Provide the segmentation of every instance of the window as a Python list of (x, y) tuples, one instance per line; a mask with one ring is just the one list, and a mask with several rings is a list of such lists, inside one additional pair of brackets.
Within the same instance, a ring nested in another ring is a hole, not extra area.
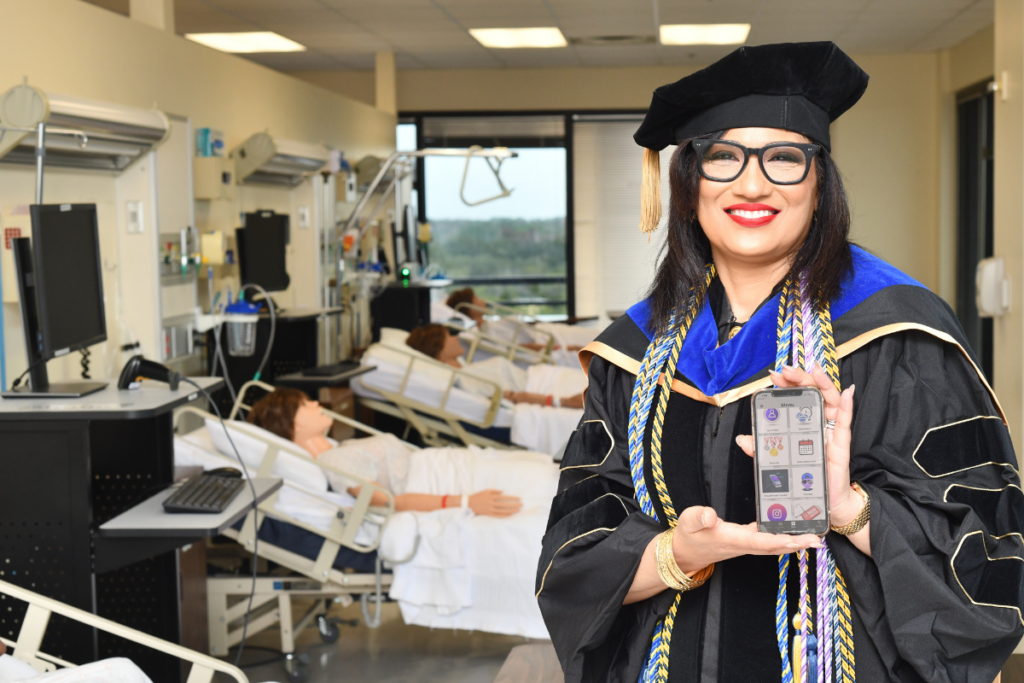
[(499, 194), (501, 189), (486, 159), (474, 158), (467, 169), (465, 157), (426, 157), (422, 165), (423, 218), (431, 224), (430, 261), (458, 286), (471, 286), (484, 298), (512, 306), (532, 315), (568, 315), (572, 310), (567, 282), (567, 155), (564, 143), (564, 116), (463, 117), (421, 117), (423, 148), (445, 147), (465, 151), (471, 144), (485, 147), (506, 146), (518, 152), (518, 157), (504, 160), (500, 167), (500, 179), (512, 194), (474, 206), (468, 205)]

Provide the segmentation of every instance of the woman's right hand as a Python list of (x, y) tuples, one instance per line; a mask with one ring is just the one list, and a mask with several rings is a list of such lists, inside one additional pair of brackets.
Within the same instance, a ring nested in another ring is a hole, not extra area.
[(517, 496), (504, 496), (500, 490), (484, 490), (469, 496), (468, 506), (475, 514), (499, 517), (507, 517), (520, 511), (522, 507), (522, 502)]
[(821, 545), (818, 537), (812, 534), (796, 535), (775, 534), (759, 532), (756, 522), (743, 525), (722, 521), (712, 507), (695, 506), (683, 509), (673, 535), (673, 549), (676, 561), (682, 571), (686, 573), (694, 572), (716, 562), (744, 555), (780, 555), (810, 548), (817, 548)]

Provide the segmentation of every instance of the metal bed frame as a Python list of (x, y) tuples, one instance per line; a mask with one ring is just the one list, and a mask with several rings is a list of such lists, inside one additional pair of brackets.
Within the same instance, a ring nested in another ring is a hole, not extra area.
[(240, 669), (215, 658), (122, 625), (0, 580), (0, 594), (29, 603), (16, 639), (0, 638), (4, 644), (13, 649), (12, 656), (16, 659), (28, 664), (41, 673), (53, 671), (58, 667), (73, 668), (77, 665), (39, 651), (51, 616), (55, 614), (142, 645), (191, 663), (186, 683), (211, 683), (216, 671), (225, 674), (239, 683), (248, 683), (248, 679)]
[[(351, 604), (355, 595), (359, 596), (365, 621), (371, 629), (380, 625), (384, 589), (391, 584), (391, 575), (383, 573), (382, 561), (397, 564), (408, 561), (416, 554), (418, 536), (409, 557), (392, 559), (377, 556), (374, 573), (349, 573), (335, 569), (333, 565), (341, 546), (365, 553), (376, 551), (385, 526), (394, 510), (394, 496), (378, 484), (312, 459), (297, 447), (288, 454), (303, 458), (325, 471), (336, 473), (360, 484), (360, 493), (353, 508), (338, 507), (336, 518), (327, 532), (274, 509), (279, 494), (275, 493), (247, 515), (240, 530), (229, 528), (223, 534), (251, 552), (258, 530), (267, 516), (294, 525), (322, 538), (322, 544), (316, 559), (312, 560), (262, 540), (258, 542), (257, 556), (291, 570), (293, 577), (257, 577), (247, 634), (247, 638), (280, 623), (281, 650), (285, 655), (285, 668), (292, 683), (298, 683), (305, 678), (300, 660), (295, 656), (295, 635), (315, 622), (324, 642), (334, 642), (338, 637), (340, 620), (327, 617), (329, 603)], [(242, 639), (242, 622), (248, 610), (248, 597), (253, 588), (252, 578), (233, 575), (207, 577), (208, 620), (211, 654), (223, 656)], [(246, 432), (246, 436), (262, 441), (268, 445), (253, 477), (270, 477), (281, 447), (271, 440)], [(251, 381), (241, 387), (227, 420), (232, 420), (252, 407), (244, 402), (247, 394), (253, 387), (272, 392), (274, 387), (263, 382)], [(357, 421), (322, 408), (322, 412), (340, 422), (372, 436), (384, 433)], [(356, 543), (356, 534), (364, 522), (378, 527), (377, 540), (367, 545)], [(293, 621), (292, 597), (315, 598), (314, 605), (297, 621)], [(216, 416), (192, 406), (183, 406), (175, 415), (176, 430), (186, 414), (217, 421)], [(370, 507), (374, 491), (380, 491), (388, 498), (385, 507)], [(213, 452), (227, 464), (238, 464), (233, 458)]]
[[(385, 401), (370, 397), (357, 396), (360, 403), (374, 410), (403, 419), (420, 434), (424, 442), (432, 446), (443, 447), (452, 444), (440, 435), (454, 437), (467, 446), (472, 445), (495, 448), (514, 449), (519, 447), (468, 432), (462, 423), (467, 423), (481, 429), (487, 429), (493, 426), (503, 395), (502, 389), (497, 383), (479, 378), (467, 372), (428, 358), (424, 358), (393, 346), (380, 346), (389, 352), (406, 357), (405, 375), (396, 393), (371, 386), (366, 388), (384, 397)], [(456, 380), (462, 376), (472, 382), (491, 386), (495, 389), (490, 396), (488, 409), (483, 419), (477, 423), (457, 415), (445, 409)], [(405, 393), (414, 368), (417, 364), (448, 373), (449, 377), (444, 392), (438, 405), (430, 405), (409, 397)]]
[(470, 347), (467, 351), (467, 361), (471, 362), (477, 350), (482, 350), (495, 355), (503, 356), (514, 362), (521, 362), (529, 364), (555, 364), (552, 355), (555, 345), (555, 338), (551, 333), (541, 330), (532, 330), (530, 334), (539, 334), (547, 338), (544, 349), (540, 351), (527, 348), (515, 341), (524, 329), (538, 322), (535, 318), (523, 314), (510, 307), (494, 302), (486, 301), (483, 307), (468, 302), (459, 304), (454, 309), (459, 312), (470, 310), (493, 316), (502, 317), (512, 320), (515, 325), (513, 337), (510, 341), (483, 332), (480, 328), (456, 328), (472, 336)]

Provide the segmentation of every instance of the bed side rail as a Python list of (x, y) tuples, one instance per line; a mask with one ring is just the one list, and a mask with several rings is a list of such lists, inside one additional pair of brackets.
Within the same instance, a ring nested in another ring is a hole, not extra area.
[(13, 657), (32, 666), (41, 672), (54, 670), (55, 666), (71, 667), (75, 665), (45, 654), (39, 651), (51, 614), (57, 614), (92, 627), (173, 656), (191, 663), (187, 683), (211, 683), (215, 672), (224, 673), (240, 683), (249, 683), (246, 675), (238, 668), (212, 657), (128, 627), (0, 580), (0, 593), (28, 603), (28, 607), (16, 640), (2, 639), (5, 644), (13, 648)]
[[(369, 552), (376, 549), (379, 543), (380, 535), (370, 544), (357, 543), (355, 539), (360, 527), (364, 522), (383, 528), (394, 511), (394, 495), (379, 484), (319, 461), (302, 452), (297, 447), (286, 451), (291, 455), (304, 459), (326, 472), (333, 473), (357, 483), (360, 489), (354, 507), (350, 509), (339, 506), (314, 492), (294, 484), (289, 485), (310, 495), (316, 496), (324, 502), (337, 508), (337, 515), (329, 532), (274, 509), (280, 492), (274, 493), (258, 506), (260, 516), (250, 511), (242, 528), (242, 543), (254, 537), (264, 516), (268, 515), (304, 529), (323, 538), (329, 543), (347, 547), (360, 552)], [(278, 456), (282, 449), (277, 443), (259, 435), (245, 432), (245, 436), (259, 440), (267, 446), (253, 476), (257, 478), (270, 478)], [(205, 419), (217, 420), (216, 416), (193, 406), (182, 406), (175, 415), (175, 428), (184, 414), (193, 414)], [(387, 498), (384, 507), (370, 505), (374, 492), (380, 492)], [(219, 457), (237, 464), (235, 459), (216, 452)]]
[[(471, 362), (478, 347), (495, 354), (504, 356), (513, 361), (520, 361), (528, 363), (554, 363), (551, 355), (556, 344), (554, 336), (550, 333), (533, 327), (539, 320), (535, 317), (523, 314), (515, 309), (495, 302), (487, 301), (483, 307), (468, 302), (457, 305), (455, 310), (464, 314), (468, 311), (476, 311), (486, 315), (511, 319), (515, 325), (512, 340), (501, 339), (485, 333), (478, 327), (473, 329), (457, 328), (473, 335), (473, 340), (467, 354), (467, 360)], [(542, 351), (528, 348), (515, 341), (527, 327), (531, 328), (530, 336), (538, 334), (548, 338)]]
[[(491, 428), (496, 417), (503, 397), (503, 388), (496, 383), (476, 376), (470, 373), (429, 358), (423, 358), (392, 346), (381, 346), (389, 352), (406, 358), (405, 373), (397, 392), (392, 392), (370, 385), (366, 385), (369, 389), (386, 397), (389, 401), (414, 411), (419, 411), (440, 418), (449, 424), (466, 422), (482, 429)], [(458, 378), (466, 378), (469, 382), (492, 386), (488, 408), (482, 420), (478, 422), (464, 418), (446, 410), (451, 392)], [(423, 403), (407, 395), (406, 393), (414, 368), (418, 365), (448, 373), (448, 380), (438, 405), (434, 405)]]
[[(519, 343), (498, 337), (484, 332), (480, 328), (464, 329), (459, 336), (466, 335), (471, 337), (470, 346), (466, 354), (467, 363), (472, 361), (478, 348), (493, 354), (502, 356), (513, 362), (524, 362), (528, 364), (554, 364), (552, 353), (555, 347), (555, 337), (549, 332), (534, 328), (532, 334), (548, 337), (542, 350), (529, 348)], [(515, 339), (519, 337), (519, 328), (526, 326), (518, 322), (514, 335)]]

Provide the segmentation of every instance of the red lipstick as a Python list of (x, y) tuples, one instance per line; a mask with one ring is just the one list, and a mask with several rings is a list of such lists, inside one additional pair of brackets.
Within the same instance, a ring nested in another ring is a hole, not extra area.
[(730, 218), (738, 224), (745, 227), (761, 227), (770, 223), (778, 215), (779, 210), (769, 205), (760, 203), (740, 203), (728, 207), (724, 210)]

